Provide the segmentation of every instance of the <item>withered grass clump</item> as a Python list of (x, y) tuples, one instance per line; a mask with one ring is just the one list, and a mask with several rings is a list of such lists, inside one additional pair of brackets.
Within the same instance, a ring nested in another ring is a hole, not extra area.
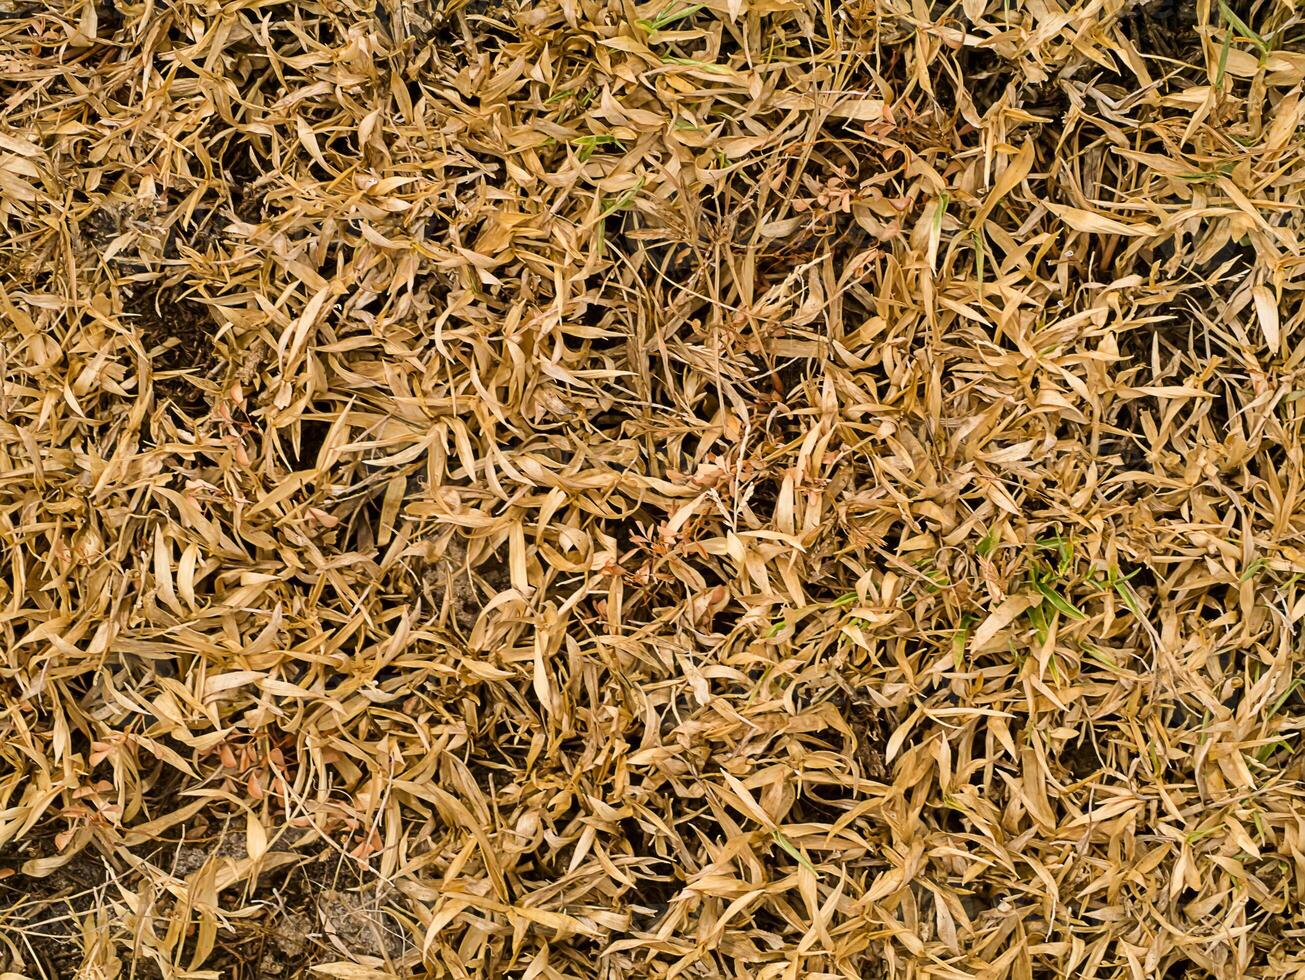
[(0, 28), (0, 971), (6, 978), (938, 978), (1298, 978), (1305, 974), (1305, 402), (1305, 18), (1289, 0), (709, 0), (57, 0), (5, 0)]

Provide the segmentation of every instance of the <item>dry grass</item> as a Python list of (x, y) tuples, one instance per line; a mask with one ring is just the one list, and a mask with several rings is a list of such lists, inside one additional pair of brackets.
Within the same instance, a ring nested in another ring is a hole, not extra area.
[(938, 978), (1299, 978), (1305, 975), (1305, 448), (1302, 441), (1305, 22), (1289, 1), (963, 0), (721, 0), (637, 4), (630, 0), (4, 0), (0, 5), (0, 877), (0, 970), (7, 978)]

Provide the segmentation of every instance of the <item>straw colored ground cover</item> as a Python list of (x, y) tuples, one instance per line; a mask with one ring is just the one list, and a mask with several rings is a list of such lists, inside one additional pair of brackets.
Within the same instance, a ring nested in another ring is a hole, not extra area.
[(506, 0), (0, 0), (0, 972), (6, 977), (897, 978), (1305, 977), (1305, 505), (1302, 216), (1305, 22), (1289, 1), (925, 0)]

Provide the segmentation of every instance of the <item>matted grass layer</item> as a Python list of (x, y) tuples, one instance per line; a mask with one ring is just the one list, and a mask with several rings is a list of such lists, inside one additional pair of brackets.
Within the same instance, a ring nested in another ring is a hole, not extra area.
[(1305, 545), (1302, 342), (1305, 26), (1293, 3), (1090, 0), (521, 0), (0, 0), (0, 973), (9, 978), (939, 978), (1298, 978), (1305, 975)]

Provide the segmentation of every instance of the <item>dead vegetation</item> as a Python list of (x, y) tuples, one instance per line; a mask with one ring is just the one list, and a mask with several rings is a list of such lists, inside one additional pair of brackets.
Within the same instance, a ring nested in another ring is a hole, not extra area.
[(0, 952), (0, 972), (27, 978), (572, 977), (1291, 978), (1305, 973), (1304, 650), (1302, 228), (1305, 25), (1291, 1), (719, 0), (704, 2), (10, 0), (0, 13)]

